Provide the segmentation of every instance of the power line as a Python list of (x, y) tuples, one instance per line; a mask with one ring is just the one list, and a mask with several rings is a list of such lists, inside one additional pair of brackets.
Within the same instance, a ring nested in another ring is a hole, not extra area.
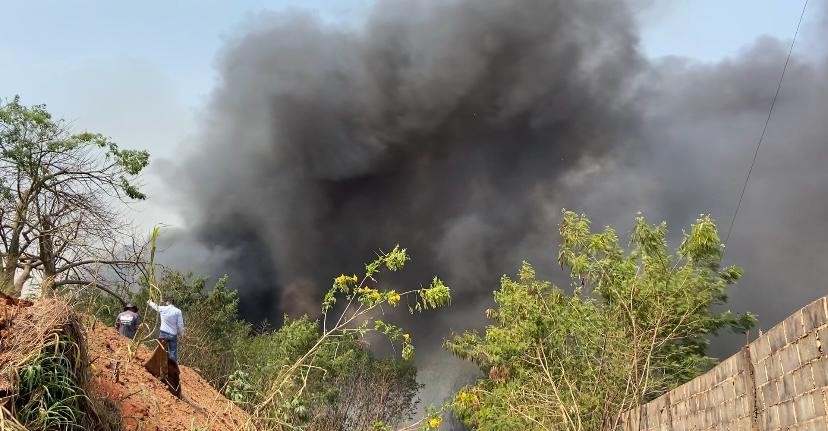
[(777, 88), (772, 100), (769, 111), (760, 136), (756, 146), (752, 161), (748, 170), (745, 181), (740, 193), (737, 205), (732, 218), (730, 224), (724, 243), (727, 246), (748, 185), (751, 174), (756, 162), (759, 151), (765, 137), (770, 120), (772, 116), (773, 110), (781, 89), (785, 74), (787, 70), (792, 54), (793, 50), (806, 10), (807, 6), (809, 0), (805, 0), (803, 5), (801, 14), (792, 40), (789, 49), (783, 69), (779, 79)]

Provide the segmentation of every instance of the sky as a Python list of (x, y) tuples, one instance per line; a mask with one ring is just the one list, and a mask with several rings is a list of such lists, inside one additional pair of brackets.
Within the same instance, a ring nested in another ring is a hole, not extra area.
[[(261, 13), (299, 11), (342, 26), (357, 27), (370, 11), (373, 2), (354, 0), (205, 1), (201, 0), (124, 2), (46, 0), (37, 2), (5, 1), (3, 7), (5, 43), (0, 61), (0, 98), (20, 94), (26, 104), (46, 104), (53, 113), (70, 121), (76, 129), (96, 131), (108, 135), (125, 147), (148, 149), (152, 155), (151, 165), (143, 180), (151, 200), (132, 207), (136, 225), (145, 228), (159, 223), (175, 226), (185, 223), (170, 208), (175, 205), (158, 177), (163, 170), (174, 168), (164, 160), (172, 159), (186, 146), (197, 146), (199, 119), (217, 78), (213, 63), (225, 42), (242, 31), (246, 22)], [(738, 53), (748, 44), (764, 34), (789, 40), (799, 16), (801, 2), (788, 0), (635, 0), (641, 28), (641, 50), (651, 58), (678, 56), (701, 62), (714, 62)], [(815, 18), (807, 17), (802, 32), (805, 40)]]

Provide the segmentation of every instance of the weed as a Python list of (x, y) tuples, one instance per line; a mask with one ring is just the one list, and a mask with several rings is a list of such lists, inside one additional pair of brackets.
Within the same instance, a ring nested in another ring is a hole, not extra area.
[(17, 419), (33, 430), (62, 429), (82, 429), (92, 421), (86, 412), (89, 399), (79, 385), (74, 364), (81, 363), (79, 346), (67, 336), (56, 334), (45, 344), (40, 354), (19, 370), (19, 393), (16, 403)]

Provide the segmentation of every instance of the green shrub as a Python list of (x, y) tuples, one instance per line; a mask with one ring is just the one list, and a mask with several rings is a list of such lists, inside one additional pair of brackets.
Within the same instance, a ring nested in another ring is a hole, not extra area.
[(56, 334), (46, 340), (40, 353), (20, 368), (18, 376), (19, 386), (15, 404), (16, 418), (31, 431), (54, 430), (117, 429), (117, 423), (108, 423), (105, 419), (114, 422), (118, 420), (103, 417), (98, 407), (85, 391), (81, 383), (84, 379), (80, 374), (86, 372), (82, 367), (86, 367), (88, 360), (79, 344), (66, 333)]

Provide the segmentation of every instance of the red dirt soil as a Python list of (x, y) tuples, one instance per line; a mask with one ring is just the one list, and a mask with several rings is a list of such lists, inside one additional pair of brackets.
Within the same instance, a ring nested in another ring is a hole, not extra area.
[[(147, 371), (143, 365), (150, 356), (150, 349), (133, 342), (134, 355), (130, 358), (130, 341), (111, 328), (88, 316), (93, 323), (86, 331), (88, 353), (95, 390), (98, 394), (111, 400), (120, 410), (122, 430), (132, 431), (234, 431), (249, 428), (249, 415), (224, 397), (195, 371), (187, 366), (179, 366), (182, 397), (178, 398), (171, 394), (163, 383)], [(30, 301), (17, 300), (0, 293), (0, 353), (3, 346), (3, 338), (14, 330), (15, 318), (25, 318), (20, 314), (20, 310), (34, 305)], [(1, 388), (4, 382), (0, 381)]]
[(0, 291), (0, 339), (1, 341), (10, 329), (8, 327), (10, 323), (14, 318), (18, 309), (30, 305), (25, 301), (18, 300), (7, 295)]
[(97, 322), (87, 333), (88, 347), (92, 370), (98, 391), (119, 405), (122, 413), (122, 428), (126, 430), (155, 431), (188, 431), (204, 429), (233, 431), (243, 429), (249, 420), (248, 414), (225, 398), (195, 371), (185, 366), (180, 366), (180, 375), (182, 390), (182, 399), (177, 398), (168, 391), (166, 386), (143, 367), (151, 352), (143, 346), (137, 346), (134, 357), (128, 362), (129, 341), (113, 329)]

